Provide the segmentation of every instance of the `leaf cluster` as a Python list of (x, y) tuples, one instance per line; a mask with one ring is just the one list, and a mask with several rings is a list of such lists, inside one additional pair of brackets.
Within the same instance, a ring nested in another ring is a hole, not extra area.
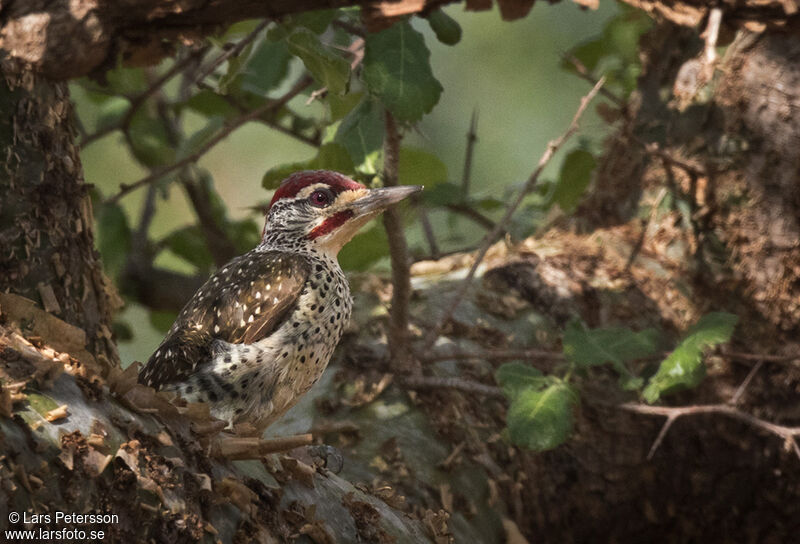
[[(695, 323), (665, 358), (660, 358), (660, 334), (654, 329), (635, 331), (622, 327), (587, 329), (577, 322), (570, 323), (564, 333), (562, 341), (566, 363), (564, 375), (544, 375), (528, 365), (517, 362), (506, 363), (498, 368), (494, 378), (502, 388), (510, 403), (507, 419), (509, 437), (513, 443), (538, 451), (551, 449), (561, 444), (568, 438), (573, 426), (574, 409), (579, 401), (579, 392), (570, 379), (576, 373), (585, 373), (596, 366), (609, 365), (619, 376), (621, 389), (639, 393), (648, 404), (658, 401), (662, 396), (697, 386), (705, 375), (703, 356), (706, 351), (731, 339), (738, 317), (721, 311), (704, 315)], [(657, 366), (646, 365), (641, 375), (632, 371), (632, 363), (649, 363), (661, 360)]]

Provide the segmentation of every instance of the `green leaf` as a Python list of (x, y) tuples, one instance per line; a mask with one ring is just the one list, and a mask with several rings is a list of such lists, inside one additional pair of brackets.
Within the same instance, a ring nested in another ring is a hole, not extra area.
[(493, 211), (502, 208), (505, 204), (503, 201), (496, 198), (490, 197), (484, 197), (475, 200), (471, 200), (470, 204), (482, 210), (489, 211)]
[(97, 130), (116, 125), (127, 113), (130, 107), (130, 103), (127, 99), (120, 97), (111, 97), (100, 104), (98, 111), (98, 116), (96, 126)]
[(224, 121), (222, 117), (216, 116), (208, 119), (207, 124), (195, 132), (188, 138), (182, 141), (178, 149), (176, 159), (180, 160), (198, 151), (215, 136), (223, 125)]
[(271, 168), (262, 176), (262, 187), (269, 190), (277, 189), (280, 183), (292, 173), (308, 169), (308, 165), (310, 161), (304, 161), (302, 162), (288, 163)]
[(211, 37), (208, 39), (220, 47), (223, 45), (230, 42), (236, 41), (247, 36), (257, 28), (261, 21), (257, 19), (249, 19), (234, 23), (227, 28), (222, 36), (217, 38)]
[(154, 311), (149, 312), (149, 321), (154, 328), (160, 332), (165, 333), (169, 330), (171, 326), (177, 317), (177, 313), (169, 311)]
[(175, 150), (170, 143), (166, 129), (161, 121), (149, 115), (145, 108), (141, 108), (132, 118), (129, 130), (132, 144), (131, 149), (136, 159), (144, 165), (150, 167), (162, 166), (174, 162), (175, 156)]
[(507, 416), (507, 424), (511, 441), (516, 444), (537, 451), (551, 450), (564, 442), (572, 431), (574, 407), (577, 403), (577, 396), (568, 384), (560, 381), (541, 389), (530, 387), (523, 390), (511, 401)]
[(115, 319), (112, 323), (112, 334), (117, 342), (131, 342), (134, 338), (133, 329), (127, 321), (120, 319)]
[(347, 244), (342, 249), (338, 255), (338, 259), (341, 266), (344, 270), (355, 271), (363, 271), (368, 269), (372, 264), (389, 255), (388, 244), (388, 240), (384, 229), (381, 225), (373, 223), (373, 225), (363, 230), (358, 234)]
[(295, 28), (299, 26), (307, 28), (316, 34), (322, 34), (337, 15), (337, 10), (333, 9), (324, 9), (294, 14), (287, 17), (282, 23), (288, 28)]
[(611, 328), (585, 329), (580, 323), (573, 321), (568, 324), (563, 337), (563, 350), (566, 357), (579, 366), (588, 367), (611, 363), (619, 370), (627, 374), (625, 362), (650, 356), (656, 353), (658, 345), (658, 333), (653, 329), (636, 332), (626, 328), (616, 327)]
[(119, 66), (118, 67), (106, 73), (106, 79), (109, 87), (116, 95), (127, 96), (138, 94), (146, 90), (149, 86), (142, 68), (127, 68)]
[(330, 121), (334, 122), (343, 118), (353, 110), (362, 100), (364, 92), (351, 92), (343, 95), (339, 95), (328, 93), (325, 98), (330, 114)]
[(201, 271), (207, 271), (211, 269), (214, 263), (213, 258), (206, 245), (204, 237), (199, 227), (193, 225), (181, 228), (172, 232), (162, 240), (162, 244), (170, 251), (198, 268)]
[(45, 419), (47, 413), (59, 407), (59, 404), (53, 399), (45, 394), (26, 389), (26, 399), (30, 407), (41, 416)]
[(240, 76), (246, 65), (253, 50), (254, 44), (249, 42), (239, 54), (228, 59), (226, 72), (218, 79), (218, 89), (221, 94), (228, 94), (230, 88), (237, 88), (237, 84)]
[(447, 180), (447, 169), (444, 163), (436, 156), (421, 149), (409, 147), (400, 148), (398, 174), (400, 183), (404, 185), (423, 185), (428, 189)]
[(383, 121), (379, 106), (372, 99), (366, 98), (342, 120), (336, 133), (334, 140), (346, 148), (354, 165), (358, 167), (364, 164), (372, 153), (380, 149), (383, 141)]
[(443, 89), (440, 83), (433, 75), (429, 61), (430, 53), (425, 44), (423, 35), (413, 29), (408, 21), (403, 21), (377, 33), (366, 36), (365, 55), (363, 61), (363, 79), (371, 93), (376, 95), (398, 120), (411, 122), (418, 121), (424, 113), (430, 112), (439, 99)]
[(566, 212), (571, 212), (575, 207), (589, 184), (593, 170), (596, 166), (596, 162), (592, 154), (584, 150), (573, 150), (565, 159), (561, 168), (559, 181), (553, 195), (553, 200)]
[(234, 243), (239, 253), (244, 253), (252, 249), (257, 246), (261, 239), (262, 227), (257, 222), (252, 219), (245, 219), (237, 221), (231, 221), (226, 224), (224, 228), (229, 237)]
[(124, 265), (131, 246), (131, 232), (125, 213), (119, 204), (112, 203), (103, 203), (98, 211), (97, 218), (98, 225), (97, 230), (98, 246), (105, 268), (111, 276), (116, 276), (121, 270)]
[(332, 93), (341, 94), (347, 90), (350, 77), (350, 63), (330, 48), (321, 43), (318, 36), (306, 28), (298, 27), (285, 39), (290, 53), (300, 58), (311, 74)]
[(423, 201), (430, 206), (439, 206), (444, 207), (448, 205), (462, 203), (463, 194), (460, 186), (450, 182), (445, 182), (436, 184), (429, 189), (427, 188), (422, 194)]
[(621, 86), (627, 96), (636, 86), (636, 78), (640, 72), (639, 41), (642, 35), (650, 28), (652, 21), (643, 13), (623, 6), (618, 15), (609, 21), (604, 28), (602, 35), (574, 48), (563, 62), (562, 67), (573, 72), (577, 71), (568, 58), (572, 56), (579, 60), (588, 70), (598, 75), (604, 75), (607, 79), (607, 86)]
[[(574, 57), (590, 71), (595, 70), (601, 59), (610, 53), (610, 49), (602, 39), (594, 39), (580, 45), (571, 50), (569, 54)], [(575, 72), (577, 72), (572, 62), (566, 59), (562, 63), (562, 68)]]
[(436, 9), (426, 17), (438, 40), (447, 45), (456, 45), (461, 39), (462, 35), (462, 31), (461, 27), (457, 21), (448, 15), (442, 9)]
[(696, 386), (701, 382), (705, 374), (705, 368), (702, 361), (703, 352), (707, 349), (722, 343), (729, 341), (738, 320), (737, 315), (721, 312), (716, 312), (705, 315), (688, 331), (687, 335), (674, 351), (661, 363), (657, 372), (650, 379), (648, 384), (643, 393), (645, 399), (649, 404), (658, 400), (660, 396), (683, 388)]
[(542, 375), (540, 371), (530, 365), (516, 362), (510, 362), (502, 365), (495, 371), (495, 380), (503, 389), (505, 394), (508, 398), (513, 400), (524, 390), (531, 387), (536, 389), (540, 389), (550, 381), (551, 379)]
[(329, 142), (320, 147), (316, 158), (312, 160), (309, 166), (312, 169), (322, 169), (338, 171), (346, 174), (355, 172), (355, 166), (347, 149), (342, 145), (336, 142)]
[(262, 178), (262, 186), (266, 189), (273, 189), (277, 188), (281, 181), (293, 173), (302, 170), (315, 170), (320, 169), (333, 170), (345, 173), (351, 173), (355, 171), (355, 167), (346, 148), (341, 144), (334, 142), (330, 142), (322, 145), (319, 149), (318, 153), (314, 158), (304, 161), (277, 166), (267, 171)]
[(285, 79), (289, 71), (289, 62), (292, 57), (285, 41), (274, 41), (264, 40), (258, 46), (251, 56), (243, 73), (241, 85), (242, 90), (262, 96), (276, 87)]
[(206, 89), (198, 92), (191, 97), (184, 103), (180, 106), (185, 106), (194, 111), (207, 117), (221, 116), (226, 117), (232, 114), (236, 111), (234, 107), (218, 94), (210, 90)]

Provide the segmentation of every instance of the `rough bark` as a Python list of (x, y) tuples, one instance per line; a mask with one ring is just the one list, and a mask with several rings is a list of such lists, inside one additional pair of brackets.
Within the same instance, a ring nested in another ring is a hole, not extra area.
[(8, 75), (0, 85), (0, 109), (5, 113), (0, 120), (0, 136), (5, 164), (0, 177), (0, 292), (13, 292), (35, 301), (40, 307), (85, 332), (85, 344), (92, 357), (85, 362), (93, 366), (95, 358), (103, 369), (118, 365), (118, 357), (110, 329), (112, 314), (121, 303), (114, 288), (104, 274), (95, 249), (92, 231), (93, 219), (88, 186), (84, 183), (79, 153), (75, 145), (72, 107), (66, 85), (49, 83), (30, 73), (17, 77)]

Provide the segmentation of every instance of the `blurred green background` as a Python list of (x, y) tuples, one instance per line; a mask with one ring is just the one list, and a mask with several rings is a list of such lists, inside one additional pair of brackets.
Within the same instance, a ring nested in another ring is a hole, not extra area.
[[(566, 128), (581, 98), (590, 89), (587, 83), (562, 68), (562, 54), (599, 35), (619, 9), (614, 2), (603, 1), (597, 11), (583, 10), (570, 1), (553, 5), (537, 4), (528, 17), (511, 23), (502, 21), (497, 10), (465, 13), (461, 5), (450, 6), (445, 11), (460, 23), (464, 33), (461, 42), (451, 47), (438, 42), (426, 22), (415, 18), (412, 25), (426, 36), (434, 74), (445, 89), (437, 106), (405, 137), (404, 144), (424, 149), (438, 156), (446, 166), (449, 180), (459, 184), (462, 175), (467, 133), (473, 111), (478, 111), (478, 138), (473, 159), (471, 187), (476, 196), (484, 195), (504, 199), (516, 184), (523, 182), (534, 168), (548, 141), (556, 137)], [(231, 135), (202, 158), (199, 164), (210, 172), (232, 218), (242, 218), (255, 213), (249, 208), (269, 199), (270, 193), (261, 187), (263, 172), (282, 164), (309, 159), (315, 155), (315, 149), (263, 125), (251, 122)], [(87, 183), (94, 184), (104, 196), (115, 193), (121, 183), (132, 183), (148, 173), (131, 157), (121, 135), (117, 131), (88, 145), (81, 153)], [(133, 332), (133, 340), (119, 343), (123, 362), (146, 361), (164, 336), (151, 325), (147, 310), (129, 301), (120, 316)], [(157, 238), (196, 220), (181, 188), (173, 186), (159, 206), (150, 232)], [(474, 245), (484, 233), (468, 221), (457, 219), (444, 212), (432, 212), (431, 218), (443, 250)], [(591, 108), (583, 118), (581, 136), (572, 140), (568, 147), (597, 145), (607, 128)], [(71, 86), (80, 121), (87, 127), (95, 126), (99, 109), (79, 85)], [(146, 191), (139, 190), (122, 199), (123, 208), (133, 223), (140, 211)], [(162, 252), (156, 262), (160, 266), (191, 274), (192, 266), (168, 252)], [(410, 246), (423, 253), (427, 250), (416, 220), (408, 228)], [(555, 176), (566, 152), (562, 151), (546, 169), (546, 178)], [(301, 112), (307, 97), (300, 96), (293, 103)]]

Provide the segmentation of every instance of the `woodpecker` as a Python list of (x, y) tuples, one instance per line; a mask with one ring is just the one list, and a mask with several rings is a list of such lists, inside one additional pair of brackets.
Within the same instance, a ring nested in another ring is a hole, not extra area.
[(337, 260), (338, 252), (362, 226), (389, 206), (422, 189), (415, 185), (371, 189), (339, 173), (328, 171), (305, 171), (293, 174), (281, 183), (271, 200), (260, 244), (249, 252), (234, 259), (220, 269), (198, 290), (181, 311), (165, 338), (140, 373), (139, 382), (159, 390), (175, 392), (188, 401), (209, 403), (212, 416), (229, 422), (229, 426), (246, 422), (261, 431), (283, 414), (321, 377), (350, 317), (352, 300), (347, 280)]

